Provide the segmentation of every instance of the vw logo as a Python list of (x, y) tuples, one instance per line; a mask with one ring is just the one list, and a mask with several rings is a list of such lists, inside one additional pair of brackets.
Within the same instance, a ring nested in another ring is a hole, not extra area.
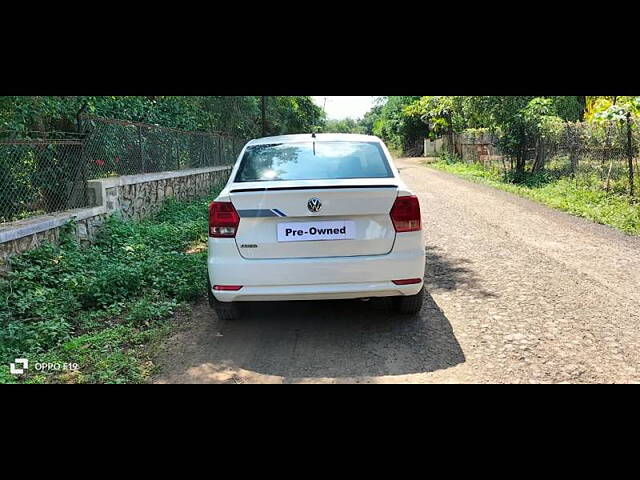
[(313, 213), (316, 213), (320, 211), (322, 207), (322, 203), (320, 199), (316, 198), (313, 198), (308, 201), (307, 207), (308, 205), (308, 210)]

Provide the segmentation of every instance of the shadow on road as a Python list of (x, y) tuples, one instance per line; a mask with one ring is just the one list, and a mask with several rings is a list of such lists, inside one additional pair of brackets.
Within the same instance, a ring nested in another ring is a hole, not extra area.
[(280, 381), (291, 382), (301, 379), (378, 377), (431, 372), (452, 367), (466, 361), (448, 320), (427, 292), (424, 309), (419, 317), (400, 316), (391, 311), (388, 299), (375, 299), (366, 303), (358, 301), (263, 302), (243, 304), (243, 317), (239, 320), (216, 325), (213, 314), (204, 303), (197, 307), (202, 318), (189, 333), (190, 338), (177, 340), (175, 345), (183, 351), (172, 351), (167, 381), (194, 382), (219, 382), (232, 383), (229, 379), (244, 381), (264, 381), (278, 377)]
[(320, 381), (377, 381), (379, 377), (387, 377), (427, 373), (450, 368), (465, 362), (465, 357), (449, 322), (430, 294), (463, 289), (465, 296), (491, 298), (498, 295), (484, 289), (471, 261), (463, 258), (453, 258), (440, 248), (428, 245), (425, 250), (426, 262), (425, 284), (427, 291), (423, 310), (418, 317), (400, 316), (390, 309), (390, 299), (374, 299), (369, 302), (350, 301), (264, 302), (242, 304), (243, 318), (234, 322), (217, 322), (215, 315), (204, 302), (198, 304), (181, 333), (168, 345), (161, 361), (164, 373), (159, 382), (214, 383), (236, 383)]
[(431, 246), (425, 246), (426, 264), (425, 285), (428, 290), (432, 292), (443, 291), (449, 291), (464, 288), (471, 294), (487, 298), (493, 298), (498, 296), (494, 293), (490, 292), (481, 287), (478, 277), (471, 267), (472, 262), (467, 259), (461, 258), (452, 258), (445, 255), (439, 247)]

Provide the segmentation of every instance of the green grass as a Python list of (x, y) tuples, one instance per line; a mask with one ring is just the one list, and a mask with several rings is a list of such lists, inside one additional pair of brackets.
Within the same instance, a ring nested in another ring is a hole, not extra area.
[(532, 177), (524, 183), (517, 184), (509, 182), (507, 178), (497, 169), (488, 169), (478, 164), (467, 164), (459, 162), (449, 162), (442, 160), (428, 165), (431, 167), (451, 173), (469, 180), (489, 185), (539, 202), (546, 205), (598, 223), (610, 226), (631, 235), (640, 235), (640, 205), (631, 203), (629, 196), (621, 192), (608, 193), (602, 189), (600, 180), (596, 178), (583, 178), (578, 183), (572, 178), (555, 178), (543, 175)]
[[(0, 383), (144, 383), (154, 371), (153, 352), (158, 343), (171, 329), (171, 320), (178, 309), (188, 309), (188, 304), (206, 292), (207, 199), (193, 202), (168, 201), (158, 214), (145, 221), (128, 223), (113, 217), (103, 227), (95, 245), (82, 249), (67, 235), (59, 247), (47, 245), (12, 259), (12, 269), (5, 278), (0, 279)], [(75, 371), (37, 372), (32, 366), (37, 363), (76, 363), (79, 368)], [(9, 364), (16, 358), (28, 358), (31, 366), (21, 378), (9, 373)]]

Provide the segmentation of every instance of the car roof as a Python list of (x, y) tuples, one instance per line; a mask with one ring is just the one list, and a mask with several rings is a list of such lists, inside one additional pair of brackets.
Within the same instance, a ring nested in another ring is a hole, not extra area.
[(306, 141), (327, 142), (343, 141), (350, 142), (382, 142), (379, 138), (375, 136), (355, 134), (316, 134), (314, 139), (311, 134), (304, 134), (288, 135), (268, 137), (261, 138), (250, 141), (247, 146), (270, 144), (297, 143)]

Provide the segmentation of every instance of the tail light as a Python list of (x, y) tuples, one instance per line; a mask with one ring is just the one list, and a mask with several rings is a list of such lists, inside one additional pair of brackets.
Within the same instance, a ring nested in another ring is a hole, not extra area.
[(418, 198), (415, 196), (407, 196), (403, 197), (397, 197), (390, 214), (396, 232), (404, 232), (421, 231), (421, 212)]
[(399, 286), (406, 285), (411, 285), (423, 283), (421, 278), (414, 278), (416, 279), (412, 279), (394, 280), (392, 281), (394, 284)]
[(241, 290), (244, 286), (226, 285), (215, 285), (212, 290), (219, 291), (237, 291)]
[(209, 236), (217, 238), (233, 238), (236, 234), (240, 220), (240, 218), (232, 203), (228, 202), (214, 202), (210, 204), (209, 211)]

